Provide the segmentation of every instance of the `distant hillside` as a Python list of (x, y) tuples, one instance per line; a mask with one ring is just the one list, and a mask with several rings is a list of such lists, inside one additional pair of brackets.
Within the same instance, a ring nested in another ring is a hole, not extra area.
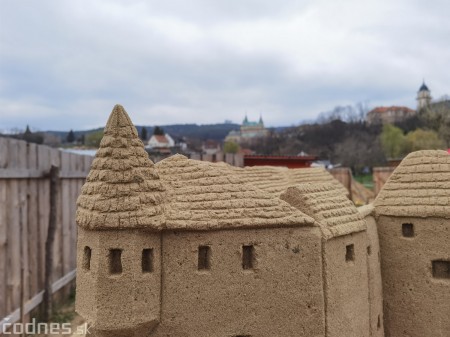
[[(222, 141), (231, 130), (238, 130), (241, 125), (230, 123), (222, 123), (220, 124), (204, 124), (206, 125), (187, 124), (161, 125), (165, 132), (169, 133), (173, 137), (178, 138), (183, 137), (200, 139), (203, 140), (212, 139)], [(75, 137), (78, 138), (82, 135), (103, 129), (101, 128), (92, 129), (83, 131), (80, 130), (74, 131)], [(46, 133), (55, 135), (63, 139), (68, 135), (68, 131), (46, 131)], [(153, 134), (154, 126), (146, 126), (149, 135)], [(136, 127), (139, 133), (143, 127), (138, 125)]]

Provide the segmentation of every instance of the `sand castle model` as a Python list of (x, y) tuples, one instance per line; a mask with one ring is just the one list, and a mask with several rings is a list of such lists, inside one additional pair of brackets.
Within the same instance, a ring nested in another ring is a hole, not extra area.
[(115, 106), (107, 124), (104, 137), (78, 201), (77, 222), (79, 226), (78, 238), (77, 311), (91, 324), (94, 336), (266, 337), (313, 336), (341, 337), (388, 336), (450, 336), (450, 157), (444, 151), (423, 151), (410, 154), (396, 170), (373, 205), (357, 209), (347, 197), (345, 190), (324, 169), (236, 168), (225, 165), (191, 160), (181, 155), (172, 156), (154, 165), (149, 159), (127, 114), (121, 106)]

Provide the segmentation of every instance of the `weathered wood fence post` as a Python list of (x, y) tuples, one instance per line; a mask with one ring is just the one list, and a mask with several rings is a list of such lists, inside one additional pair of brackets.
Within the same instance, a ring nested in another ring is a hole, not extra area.
[(59, 179), (59, 168), (52, 165), (50, 169), (50, 204), (49, 223), (45, 248), (45, 265), (44, 296), (43, 300), (44, 304), (44, 313), (43, 318), (47, 323), (50, 319), (52, 311), (52, 282), (53, 260), (53, 245), (55, 236), (57, 217), (57, 203)]

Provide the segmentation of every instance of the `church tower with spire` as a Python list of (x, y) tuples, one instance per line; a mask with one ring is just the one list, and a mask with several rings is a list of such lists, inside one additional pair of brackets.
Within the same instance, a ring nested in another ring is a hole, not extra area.
[(424, 108), (428, 106), (431, 102), (432, 97), (429, 89), (425, 83), (424, 80), (419, 90), (416, 98), (418, 103), (417, 106), (417, 111), (419, 111)]

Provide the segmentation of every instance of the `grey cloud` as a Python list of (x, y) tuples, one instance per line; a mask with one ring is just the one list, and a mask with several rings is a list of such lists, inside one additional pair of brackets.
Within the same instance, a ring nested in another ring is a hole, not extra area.
[(137, 124), (161, 124), (187, 122), (209, 123), (232, 119), (238, 123), (246, 112), (255, 119), (261, 113), (269, 125), (287, 125), (315, 117), (319, 112), (332, 109), (335, 105), (369, 101), (371, 105), (394, 104), (415, 105), (414, 95), (424, 76), (436, 97), (450, 92), (450, 84), (445, 73), (450, 55), (447, 41), (450, 31), (450, 25), (445, 14), (450, 5), (444, 1), (427, 4), (416, 1), (356, 1), (338, 2), (321, 0), (315, 1), (287, 1), (279, 2), (254, 0), (237, 2), (196, 0), (192, 1), (87, 1), (58, 2), (44, 1), (2, 1), (0, 11), (0, 130), (30, 124), (38, 128), (68, 129), (103, 125), (113, 105), (119, 102), (125, 105)]

